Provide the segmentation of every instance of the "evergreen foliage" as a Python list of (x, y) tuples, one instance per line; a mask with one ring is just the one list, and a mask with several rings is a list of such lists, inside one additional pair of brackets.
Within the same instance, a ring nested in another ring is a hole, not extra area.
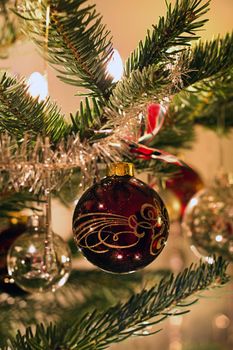
[(153, 26), (153, 30), (148, 32), (144, 42), (140, 40), (138, 47), (131, 55), (126, 64), (126, 75), (128, 76), (133, 71), (138, 69), (141, 70), (145, 67), (165, 61), (167, 61), (174, 58), (176, 54), (185, 49), (185, 47), (190, 46), (191, 42), (199, 38), (196, 33), (207, 21), (207, 19), (198, 20), (199, 18), (205, 14), (209, 9), (210, 1), (205, 2), (198, 0), (182, 0), (176, 2), (173, 8), (171, 4), (167, 4), (167, 13), (165, 17), (160, 17), (158, 24)]
[[(66, 324), (72, 325), (85, 314), (92, 311), (94, 307), (100, 310), (104, 310), (116, 304), (120, 300), (127, 300), (132, 294), (141, 289), (141, 285), (153, 285), (158, 282), (163, 278), (171, 276), (169, 270), (149, 271), (145, 274), (144, 272), (139, 272), (125, 276), (120, 276), (109, 274), (96, 270), (83, 270), (80, 269), (72, 271), (69, 280), (63, 288), (57, 290), (56, 293), (49, 292), (45, 294), (28, 294), (18, 288), (9, 288), (9, 295), (5, 286), (0, 284), (0, 293), (6, 297), (0, 300), (0, 348), (6, 344), (8, 338), (15, 336), (17, 328), (25, 328), (43, 321), (56, 323), (57, 327), (60, 328)], [(10, 309), (8, 301), (12, 303)]]
[[(11, 193), (1, 194), (0, 207), (0, 219), (12, 217), (13, 216), (14, 218), (14, 213), (20, 211), (24, 209), (36, 209), (35, 205), (31, 203), (35, 201), (35, 196), (30, 193), (26, 192), (25, 193), (21, 192), (22, 193)], [(38, 202), (41, 201), (38, 197)]]
[[(61, 1), (53, 0), (48, 3), (50, 11), (49, 38), (48, 39), (48, 60), (56, 67), (59, 72), (59, 77), (66, 83), (88, 89), (89, 93), (99, 96), (101, 98), (108, 98), (112, 79), (107, 75), (106, 68), (106, 64), (111, 57), (112, 53), (112, 45), (109, 33), (110, 33), (102, 23), (102, 19), (100, 15), (96, 10), (95, 5), (87, 5), (87, 0), (63, 0)], [(20, 15), (25, 18), (25, 29), (44, 53), (44, 40), (46, 24), (46, 11), (47, 1), (43, 1), (41, 6), (43, 19), (37, 19), (38, 3), (26, 1), (25, 12)]]
[(18, 39), (22, 37), (22, 36), (18, 27), (17, 22), (17, 18), (12, 16), (11, 12), (9, 10), (9, 0), (0, 0), (0, 59), (6, 58), (8, 54), (8, 50)]
[(48, 100), (44, 102), (39, 102), (28, 94), (27, 87), (24, 80), (18, 80), (3, 74), (0, 78), (0, 132), (7, 131), (12, 135), (14, 135), (20, 140), (25, 132), (29, 132), (32, 137), (37, 135), (39, 133), (50, 136), (52, 141), (56, 141), (67, 134), (70, 127), (68, 126), (56, 105)]
[[(86, 96), (79, 109), (70, 115), (68, 122), (57, 105), (49, 100), (41, 102), (29, 96), (25, 81), (3, 73), (0, 78), (0, 132), (7, 131), (21, 140), (25, 132), (30, 133), (33, 139), (39, 134), (50, 137), (55, 150), (57, 141), (66, 140), (67, 135), (76, 134), (84, 145), (89, 145), (105, 137), (104, 131), (117, 125), (120, 113), (129, 113), (149, 104), (151, 100), (159, 102), (168, 97), (172, 99), (166, 119), (161, 132), (147, 145), (168, 149), (189, 146), (195, 136), (194, 127), (196, 123), (219, 130), (219, 114), (226, 130), (232, 126), (233, 122), (230, 114), (232, 103), (233, 34), (229, 34), (206, 43), (198, 42), (195, 47), (190, 47), (192, 41), (199, 38), (197, 33), (208, 20), (201, 18), (208, 12), (210, 0), (177, 0), (174, 6), (167, 5), (167, 14), (148, 32), (144, 41), (140, 41), (138, 47), (127, 60), (123, 78), (118, 83), (114, 83), (106, 71), (106, 66), (113, 53), (111, 35), (102, 22), (102, 17), (97, 11), (95, 5), (89, 5), (87, 0), (42, 0), (38, 10), (38, 3), (32, 0), (23, 0), (18, 12), (25, 34), (32, 38), (46, 58), (56, 69), (61, 80), (78, 88), (78, 93)], [(17, 350), (105, 349), (113, 342), (118, 342), (142, 330), (147, 323), (154, 324), (174, 314), (173, 308), (187, 307), (190, 303), (185, 301), (199, 291), (226, 283), (228, 278), (225, 272), (227, 264), (219, 258), (211, 265), (201, 263), (199, 267), (191, 267), (176, 277), (172, 275), (169, 280), (163, 280), (151, 289), (132, 296), (128, 302), (120, 304), (105, 311), (89, 313), (77, 319), (74, 325), (38, 325), (35, 332), (29, 327), (23, 335), (19, 332), (14, 339), (9, 340), (10, 348)], [(138, 168), (148, 167), (164, 174), (170, 167), (160, 163), (137, 161)], [(11, 199), (0, 197), (0, 208), (3, 212), (11, 208)], [(45, 36), (49, 13), (49, 35), (47, 44)], [(19, 209), (23, 203), (19, 201), (17, 205)]]
[[(177, 316), (187, 313), (189, 307), (198, 301), (194, 294), (203, 290), (220, 286), (226, 283), (229, 278), (226, 274), (227, 264), (220, 257), (213, 264), (209, 264), (200, 263), (199, 266), (191, 266), (175, 277), (173, 274), (163, 279), (149, 290), (144, 289), (139, 293), (132, 296), (127, 302), (118, 304), (102, 312), (96, 310), (87, 313), (77, 319), (75, 323), (57, 326), (51, 323), (48, 327), (44, 324), (37, 325), (35, 332), (30, 326), (23, 335), (19, 330), (14, 339), (9, 340), (9, 345), (12, 350), (55, 350), (59, 349), (80, 350), (95, 350), (105, 349), (115, 342), (120, 342), (133, 335), (141, 334), (141, 332), (146, 326), (157, 325), (162, 321), (171, 316)], [(159, 332), (162, 329), (157, 329), (152, 334)], [(3, 347), (4, 350), (8, 347)]]
[(192, 51), (188, 50), (183, 53), (183, 58), (184, 62), (189, 62), (188, 66), (189, 70), (187, 77), (183, 77), (184, 86), (189, 86), (205, 79), (214, 79), (216, 80), (229, 70), (233, 68), (233, 50), (232, 45), (233, 37), (233, 33), (227, 33), (223, 39), (219, 37), (211, 41), (201, 42), (197, 45), (196, 45)]

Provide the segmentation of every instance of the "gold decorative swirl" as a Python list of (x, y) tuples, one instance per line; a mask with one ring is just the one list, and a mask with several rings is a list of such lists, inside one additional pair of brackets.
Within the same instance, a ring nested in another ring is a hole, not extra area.
[(167, 238), (169, 225), (166, 211), (162, 213), (160, 203), (155, 200), (154, 205), (146, 203), (141, 206), (140, 214), (134, 214), (128, 217), (120, 215), (104, 212), (97, 212), (82, 214), (75, 219), (73, 224), (75, 237), (78, 246), (99, 254), (103, 254), (107, 252), (111, 249), (127, 249), (136, 246), (143, 237), (147, 234), (151, 234), (150, 255), (158, 255), (163, 248)]

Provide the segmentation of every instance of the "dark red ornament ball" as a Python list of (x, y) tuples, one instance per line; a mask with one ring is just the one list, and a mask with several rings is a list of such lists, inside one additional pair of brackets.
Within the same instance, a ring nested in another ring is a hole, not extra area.
[(86, 191), (80, 199), (75, 209), (73, 219), (73, 231), (77, 245), (89, 262), (106, 271), (116, 273), (128, 273), (143, 268), (152, 262), (160, 253), (164, 247), (168, 237), (169, 229), (169, 220), (166, 208), (158, 194), (146, 184), (132, 176), (114, 176), (106, 177)]

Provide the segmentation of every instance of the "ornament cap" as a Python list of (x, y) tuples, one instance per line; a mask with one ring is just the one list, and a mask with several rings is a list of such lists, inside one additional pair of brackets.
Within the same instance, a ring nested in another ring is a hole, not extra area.
[(120, 176), (126, 176), (124, 175), (134, 176), (134, 167), (133, 163), (122, 162), (118, 162), (116, 163), (112, 163), (108, 165), (108, 169), (107, 174), (109, 176), (115, 176), (113, 175)]

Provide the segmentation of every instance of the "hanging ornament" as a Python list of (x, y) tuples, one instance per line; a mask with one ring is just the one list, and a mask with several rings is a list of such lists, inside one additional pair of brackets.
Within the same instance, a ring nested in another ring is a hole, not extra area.
[(166, 109), (161, 105), (157, 103), (152, 103), (148, 106), (147, 110), (147, 114), (146, 118), (142, 124), (141, 129), (141, 135), (139, 138), (139, 143), (141, 143), (151, 141), (161, 128), (165, 119), (166, 111)]
[(110, 165), (108, 176), (95, 184), (84, 193), (80, 199), (75, 209), (73, 219), (73, 231), (77, 245), (88, 260), (105, 271), (117, 273), (128, 273), (143, 268), (155, 260), (164, 247), (168, 238), (169, 228), (169, 220), (166, 208), (158, 194), (147, 185), (134, 177), (134, 173), (133, 164), (127, 163), (115, 163)]
[(179, 220), (181, 215), (182, 205), (181, 201), (180, 200), (176, 194), (170, 190), (166, 188), (162, 188), (158, 190), (158, 191), (159, 196), (161, 197), (163, 201), (166, 206), (169, 216), (171, 222), (173, 222)]
[(182, 204), (180, 200), (176, 194), (169, 189), (166, 188), (166, 185), (163, 179), (159, 179), (159, 180), (149, 173), (148, 176), (148, 180), (147, 180), (150, 187), (157, 191), (159, 195), (163, 201), (167, 209), (170, 221), (171, 222), (173, 222), (179, 220), (181, 215)]
[(201, 190), (204, 186), (202, 179), (200, 177), (196, 171), (189, 167), (187, 167), (181, 166), (178, 173), (171, 177), (166, 181), (166, 188), (172, 191), (178, 198), (182, 205), (181, 212), (181, 216), (183, 215), (187, 204), (194, 194)]
[(141, 119), (140, 122), (140, 133), (138, 136), (136, 141), (133, 141), (132, 138), (127, 138), (124, 140), (128, 146), (131, 154), (138, 158), (146, 160), (158, 159), (166, 162), (175, 164), (181, 166), (187, 166), (183, 162), (173, 155), (164, 151), (154, 148), (148, 147), (147, 144), (152, 141), (159, 132), (164, 122), (167, 110), (165, 107), (160, 104), (151, 103), (148, 107), (146, 116), (144, 117), (143, 113), (140, 114)]
[(142, 144), (139, 144), (131, 142), (130, 144), (129, 142), (130, 153), (134, 154), (136, 158), (142, 159), (145, 160), (157, 160), (157, 159), (180, 166), (184, 166), (185, 168), (185, 163), (184, 163), (175, 156), (171, 154), (161, 150), (154, 148), (148, 147)]
[(192, 250), (203, 256), (209, 256), (215, 254), (219, 254), (229, 259), (233, 260), (233, 182), (228, 184), (217, 181), (213, 186), (197, 193), (190, 201), (185, 211), (182, 227), (186, 235), (190, 238), (192, 246)]
[(0, 233), (0, 287), (1, 291), (6, 292), (12, 294), (18, 294), (21, 290), (13, 283), (13, 279), (8, 276), (7, 263), (7, 257), (8, 251), (13, 242), (24, 232), (25, 232), (27, 227), (26, 224), (29, 217), (23, 212), (11, 213), (12, 217), (3, 221), (3, 219), (1, 220)]
[(43, 216), (39, 216), (33, 215), (30, 220), (29, 226), (26, 232), (15, 240), (9, 251), (7, 259), (8, 267), (8, 272), (18, 286), (28, 292), (42, 292), (50, 290), (54, 291), (59, 287), (63, 286), (68, 279), (71, 269), (71, 254), (68, 245), (63, 241), (61, 237), (57, 235), (53, 235), (53, 240), (50, 246), (50, 253), (46, 252), (46, 247), (45, 242), (46, 232), (44, 223), (45, 219)]

